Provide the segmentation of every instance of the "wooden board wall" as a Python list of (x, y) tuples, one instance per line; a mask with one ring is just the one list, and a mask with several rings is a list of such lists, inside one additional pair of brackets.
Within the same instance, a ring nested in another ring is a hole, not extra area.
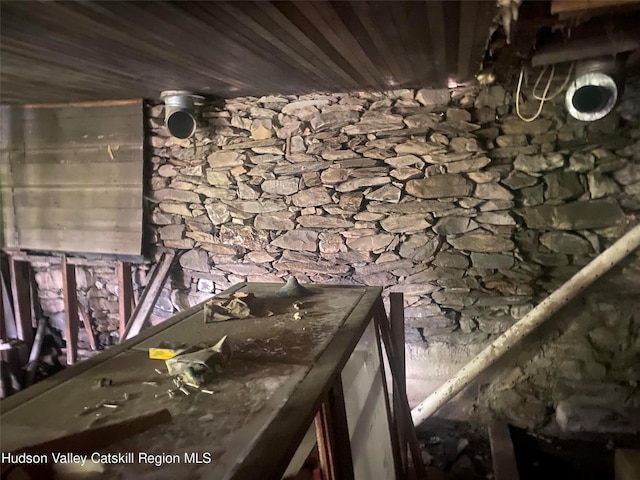
[(95, 102), (91, 104), (9, 107), (0, 108), (0, 188), (2, 204), (0, 215), (3, 233), (0, 247), (35, 250), (140, 255), (142, 238), (143, 168), (143, 109), (141, 99), (122, 102)]

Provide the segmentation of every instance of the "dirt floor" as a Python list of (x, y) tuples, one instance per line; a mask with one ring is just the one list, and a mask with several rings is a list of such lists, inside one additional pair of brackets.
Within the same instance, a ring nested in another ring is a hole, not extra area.
[[(520, 476), (520, 480), (614, 480), (614, 453), (616, 448), (640, 448), (640, 438), (632, 436), (616, 436), (597, 434), (583, 434), (569, 438), (563, 438), (533, 434), (521, 429), (510, 427), (515, 452)], [(440, 475), (444, 480), (492, 480), (493, 476), (490, 445), (486, 430), (478, 428), (466, 423), (443, 420), (433, 417), (421, 426), (418, 432), (420, 442), (423, 447), (425, 463)]]

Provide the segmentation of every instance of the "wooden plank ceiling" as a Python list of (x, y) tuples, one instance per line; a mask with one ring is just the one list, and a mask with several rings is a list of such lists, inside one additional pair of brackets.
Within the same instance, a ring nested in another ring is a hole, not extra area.
[(385, 90), (408, 87), (446, 87), (449, 78), (461, 83), (472, 78), (479, 70), (495, 12), (495, 2), (478, 0), (445, 1), (295, 2), (49, 2), (1, 1), (0, 41), (1, 54), (0, 99), (1, 103), (44, 103), (129, 98), (158, 98), (160, 90), (177, 88), (226, 97), (275, 93), (288, 94), (366, 89)]

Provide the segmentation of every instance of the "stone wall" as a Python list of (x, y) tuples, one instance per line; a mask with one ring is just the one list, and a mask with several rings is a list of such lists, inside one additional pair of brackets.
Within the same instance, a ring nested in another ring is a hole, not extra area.
[[(79, 304), (89, 316), (96, 341), (100, 348), (108, 347), (119, 342), (118, 325), (119, 327), (118, 280), (115, 261), (112, 266), (76, 266), (77, 295)], [(63, 295), (63, 287), (62, 272), (59, 265), (41, 261), (31, 262), (37, 287), (39, 306), (43, 315), (49, 319), (50, 326), (59, 332), (61, 337), (65, 340), (65, 309)], [(141, 265), (133, 269), (134, 296), (138, 296), (142, 287), (146, 285), (145, 278), (148, 269), (148, 265)], [(78, 347), (83, 354), (88, 353), (90, 347), (88, 334), (82, 321), (80, 322)], [(160, 301), (155, 313), (162, 313), (163, 303)], [(165, 318), (173, 312), (173, 306), (164, 316)]]
[[(513, 114), (511, 95), (499, 85), (483, 91), (468, 89), (234, 98), (203, 114), (210, 126), (197, 132), (194, 142), (171, 139), (163, 126), (161, 105), (149, 109), (153, 136), (152, 218), (157, 246), (190, 250), (181, 258), (188, 304), (240, 281), (279, 281), (292, 274), (304, 282), (379, 285), (387, 292), (404, 292), (408, 342), (408, 385), (412, 403), (416, 403), (637, 222), (640, 205), (640, 127), (633, 98), (638, 99), (636, 83), (628, 88), (626, 104), (603, 120), (589, 124), (568, 119), (561, 101), (546, 104), (539, 119), (526, 124)], [(636, 254), (612, 275), (617, 288), (608, 294), (592, 293), (573, 309), (574, 322), (563, 334), (529, 346), (523, 358), (513, 360), (506, 374), (471, 393), (470, 409), (482, 405), (521, 426), (542, 427), (556, 414), (567, 430), (566, 411), (588, 387), (591, 394), (618, 386), (618, 400), (634, 390), (639, 372), (630, 362), (640, 354), (637, 292), (640, 263)], [(537, 105), (524, 103), (524, 114), (529, 115)]]
[[(628, 85), (623, 105), (603, 120), (588, 124), (568, 119), (560, 99), (546, 104), (539, 119), (527, 124), (514, 116), (511, 94), (499, 85), (486, 90), (464, 89), (234, 98), (203, 112), (206, 127), (199, 129), (193, 141), (172, 139), (164, 126), (162, 105), (148, 107), (152, 172), (147, 196), (149, 237), (158, 254), (163, 248), (187, 250), (161, 299), (166, 311), (186, 308), (240, 281), (279, 282), (291, 274), (304, 283), (383, 285), (385, 293), (404, 292), (407, 329), (408, 387), (411, 402), (415, 404), (638, 221), (640, 206), (640, 123), (638, 119), (638, 83)], [(440, 413), (455, 416), (479, 411), (499, 413), (520, 426), (535, 428), (559, 424), (569, 431), (579, 416), (599, 411), (600, 419), (618, 415), (612, 425), (598, 424), (595, 428), (617, 428), (640, 401), (637, 392), (640, 340), (637, 293), (640, 289), (640, 262), (637, 254), (557, 316), (515, 356), (461, 396), (468, 400)], [(101, 282), (108, 293), (104, 302), (116, 301), (111, 282)], [(538, 105), (524, 103), (523, 112), (529, 116)], [(108, 319), (113, 320), (113, 304), (105, 305)], [(596, 406), (584, 399), (602, 399)]]

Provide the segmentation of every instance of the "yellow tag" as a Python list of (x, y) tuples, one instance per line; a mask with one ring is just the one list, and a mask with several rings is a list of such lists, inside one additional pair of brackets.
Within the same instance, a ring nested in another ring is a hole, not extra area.
[(149, 358), (154, 359), (165, 360), (170, 359), (174, 357), (179, 353), (185, 350), (184, 349), (176, 350), (177, 349), (159, 348), (149, 348)]

